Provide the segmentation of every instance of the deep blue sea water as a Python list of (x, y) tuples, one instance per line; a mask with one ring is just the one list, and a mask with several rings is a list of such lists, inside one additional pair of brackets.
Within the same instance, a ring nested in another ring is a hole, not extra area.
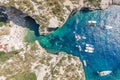
[[(84, 68), (86, 80), (120, 80), (120, 6), (112, 6), (106, 10), (102, 11), (100, 10), (88, 12), (81, 11), (77, 13), (73, 16), (68, 18), (68, 19), (63, 26), (52, 33), (48, 35), (44, 36), (36, 37), (35, 39), (39, 40), (40, 44), (47, 50), (50, 52), (55, 53), (60, 51), (64, 51), (75, 56), (79, 57), (81, 61), (86, 60), (87, 64), (87, 67), (83, 66)], [(97, 74), (97, 71), (103, 71), (106, 70), (110, 70), (113, 72), (109, 75), (105, 76), (102, 77)], [(90, 44), (94, 46), (94, 51), (93, 53), (89, 53), (85, 52), (86, 44)], [(97, 23), (95, 27), (89, 27), (87, 24), (89, 20), (93, 20), (97, 21)], [(86, 39), (82, 38), (78, 41), (76, 41), (74, 32), (82, 37), (86, 37)], [(109, 25), (113, 27), (112, 29), (107, 29), (106, 30), (105, 25)], [(76, 45), (80, 45), (81, 47), (81, 52), (76, 46)], [(31, 25), (32, 25), (35, 27), (32, 23)]]

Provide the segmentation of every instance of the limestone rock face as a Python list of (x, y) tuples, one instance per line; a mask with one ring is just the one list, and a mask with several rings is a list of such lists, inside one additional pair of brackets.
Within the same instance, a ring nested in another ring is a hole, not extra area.
[[(83, 80), (85, 79), (84, 72), (82, 67), (82, 63), (80, 61), (77, 57), (70, 55), (65, 54), (67, 53), (61, 52), (57, 55), (51, 54), (47, 52), (41, 46), (37, 45), (39, 43), (35, 42), (37, 43), (30, 43), (25, 49), (20, 52), (16, 53), (16, 55), (12, 55), (13, 56), (9, 58), (2, 62), (0, 60), (0, 78), (5, 78), (1, 80), (5, 80), (23, 80), (55, 80)], [(34, 77), (29, 77), (32, 76), (34, 75)], [(25, 76), (30, 76), (28, 77)], [(9, 54), (11, 55), (11, 53)], [(7, 53), (6, 55), (8, 55)], [(36, 75), (36, 79), (35, 77)]]
[(100, 5), (101, 9), (105, 9), (109, 7), (112, 3), (112, 0), (101, 0), (101, 4)]
[(57, 0), (1, 0), (0, 3), (1, 5), (8, 6), (13, 6), (17, 8), (18, 9), (19, 9), (28, 14), (32, 17), (40, 24), (42, 29), (44, 29), (46, 26), (47, 28), (50, 23), (49, 19), (50, 20), (53, 17), (57, 17), (58, 23), (60, 24), (56, 25), (53, 25), (53, 27), (59, 26), (63, 24), (67, 18), (74, 7), (76, 7), (80, 9), (82, 7), (98, 7), (100, 4), (102, 9), (103, 7), (103, 9), (108, 7), (111, 2), (113, 2), (113, 4), (120, 4), (120, 0), (97, 0), (99, 1), (94, 0), (88, 1), (90, 0), (61, 0), (63, 1), (59, 0), (61, 1)]
[(75, 7), (79, 8), (84, 6), (84, 5), (83, 1), (85, 0), (62, 0), (63, 1), (55, 0), (1, 0), (0, 3), (1, 5), (8, 6), (12, 6), (24, 12), (25, 13), (26, 13), (32, 17), (40, 24), (42, 29), (45, 29), (43, 28), (50, 26), (48, 25), (52, 23), (57, 24), (53, 21), (54, 22), (49, 21), (52, 19), (50, 18), (57, 17), (58, 23), (57, 25), (52, 25), (53, 27), (57, 27), (62, 25), (65, 21), (74, 7)]
[[(71, 12), (75, 7), (79, 9), (78, 10), (82, 8), (83, 7), (88, 7), (97, 8), (101, 7), (103, 9), (107, 8), (112, 1), (113, 1), (114, 4), (119, 4), (120, 0), (90, 0), (92, 1), (86, 0), (1, 0), (0, 3), (1, 5), (8, 6), (12, 6), (24, 12), (25, 13), (26, 13), (36, 20), (39, 25), (40, 23), (40, 27), (43, 31), (44, 30), (48, 27), (49, 27), (50, 24), (51, 26), (52, 27), (57, 27), (63, 25), (63, 24), (66, 20), (70, 14)], [(57, 18), (55, 22), (53, 21), (55, 20), (51, 21), (49, 21), (53, 18)], [(54, 23), (56, 25), (51, 25), (52, 24)]]
[[(54, 0), (2, 0), (1, 2), (0, 0), (1, 5), (8, 6), (13, 6), (22, 11), (23, 11), (23, 12), (28, 14), (36, 20), (41, 26), (41, 28), (45, 28), (46, 27), (50, 24), (52, 24), (48, 21), (52, 18), (54, 17), (58, 17), (57, 18), (59, 24), (54, 26), (53, 24), (53, 27), (60, 26), (62, 23), (63, 25), (63, 23), (68, 16), (71, 10), (73, 9), (74, 5), (74, 4), (79, 5), (79, 1), (78, 3), (79, 0), (74, 1), (72, 2), (69, 0), (62, 1)], [(68, 5), (64, 2), (67, 1), (71, 3), (72, 4)]]
[[(17, 9), (13, 7), (5, 7), (1, 6), (0, 9), (4, 10), (1, 12), (4, 13), (5, 13), (7, 17), (7, 19), (6, 24), (2, 25), (4, 26), (0, 28), (0, 45), (6, 45), (7, 49), (7, 51), (6, 53), (2, 52), (0, 52), (0, 79), (3, 80), (60, 80), (58, 79), (65, 80), (76, 80), (76, 79), (80, 80), (84, 80), (85, 78), (83, 69), (81, 61), (77, 57), (70, 55), (67, 54), (63, 52), (61, 52), (57, 55), (46, 52), (46, 50), (41, 47), (37, 41), (28, 43), (24, 42), (23, 39), (25, 35), (26, 28), (25, 24), (25, 20), (24, 18), (28, 15)], [(50, 21), (57, 21), (57, 18), (51, 18)], [(8, 32), (3, 34), (1, 32)], [(50, 27), (52, 25), (51, 23)], [(14, 47), (14, 51), (13, 49)], [(4, 29), (6, 30), (3, 30)]]
[(113, 4), (115, 4), (120, 5), (120, 0), (113, 0)]

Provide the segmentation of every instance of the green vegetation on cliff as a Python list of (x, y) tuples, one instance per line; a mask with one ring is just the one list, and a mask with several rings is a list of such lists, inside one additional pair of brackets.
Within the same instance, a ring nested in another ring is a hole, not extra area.
[(0, 22), (0, 27), (2, 27), (5, 23), (4, 22)]
[[(37, 78), (35, 74), (28, 71), (29, 72), (18, 73), (17, 75), (13, 76), (13, 78), (11, 79), (18, 80), (37, 80)], [(9, 80), (8, 78), (7, 80)]]
[(18, 53), (20, 52), (18, 51), (12, 51), (7, 53), (3, 52), (0, 52), (0, 62), (4, 62), (12, 57)]
[(101, 2), (101, 0), (84, 0), (84, 4), (86, 2), (90, 2), (91, 5), (95, 7), (99, 7)]

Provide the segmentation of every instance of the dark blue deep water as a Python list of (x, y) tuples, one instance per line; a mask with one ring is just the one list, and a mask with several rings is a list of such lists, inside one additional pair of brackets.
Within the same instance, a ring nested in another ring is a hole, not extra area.
[[(112, 6), (106, 10), (102, 11), (97, 11), (85, 12), (81, 11), (77, 13), (73, 16), (68, 18), (68, 19), (64, 25), (63, 26), (52, 33), (48, 35), (41, 37), (37, 37), (37, 38), (42, 46), (50, 52), (55, 53), (60, 51), (64, 51), (75, 56), (79, 57), (81, 61), (86, 60), (87, 64), (87, 67), (83, 66), (84, 68), (86, 79), (87, 80), (120, 80), (120, 6)], [(97, 73), (97, 71), (104, 71), (107, 70), (111, 70), (112, 72), (111, 74), (106, 76), (100, 77)], [(90, 44), (93, 45), (94, 49), (94, 51), (93, 53), (89, 53), (85, 52), (86, 44)], [(89, 20), (93, 20), (97, 21), (97, 23), (95, 27), (89, 27), (87, 24)], [(80, 35), (81, 39), (78, 41), (76, 41), (74, 32), (79, 35)], [(105, 26), (108, 25), (109, 25), (113, 27), (112, 29), (106, 29)], [(82, 48), (81, 49), (80, 51), (79, 48), (75, 46), (78, 45)], [(84, 38), (85, 36), (86, 38), (86, 39)]]

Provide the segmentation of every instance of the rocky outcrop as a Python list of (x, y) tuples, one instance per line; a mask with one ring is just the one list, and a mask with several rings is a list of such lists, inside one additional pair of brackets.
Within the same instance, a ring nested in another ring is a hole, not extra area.
[[(16, 52), (16, 53), (12, 55), (12, 53), (6, 54), (5, 55), (7, 58), (7, 55), (12, 56), (10, 57), (4, 61), (3, 62), (4, 54), (0, 59), (0, 78), (1, 76), (8, 80), (24, 80), (22, 79), (28, 80), (36, 80), (34, 76), (32, 79), (30, 79), (30, 72), (31, 73), (36, 75), (37, 80), (85, 80), (84, 72), (82, 67), (82, 63), (80, 61), (77, 57), (70, 55), (65, 54), (67, 53), (61, 52), (57, 55), (51, 54), (47, 52), (40, 46), (36, 44), (40, 44), (37, 42), (35, 43), (31, 43), (24, 48), (24, 49), (19, 52)], [(25, 76), (29, 76), (29, 77), (25, 77)]]
[(6, 7), (0, 6), (1, 15), (2, 14), (3, 14), (5, 15), (1, 17), (3, 18), (0, 17), (1, 18), (0, 22), (3, 21), (4, 21), (4, 24), (0, 30), (0, 45), (5, 47), (4, 48), (2, 51), (7, 52), (11, 51), (15, 49), (15, 50), (20, 49), (24, 47), (23, 41), (25, 30), (24, 26), (25, 24), (24, 16), (26, 16), (26, 14), (22, 13), (22, 11), (15, 9), (17, 8), (11, 7)]
[[(0, 45), (6, 45), (8, 50), (7, 54), (3, 53), (5, 52), (0, 52), (0, 61), (0, 79), (5, 80), (49, 80), (60, 80), (58, 79), (64, 80), (62, 79), (71, 80), (77, 80), (75, 79), (84, 80), (85, 78), (84, 73), (81, 61), (77, 57), (70, 55), (67, 54), (63, 52), (61, 52), (57, 55), (51, 54), (47, 52), (41, 47), (37, 41), (36, 42), (26, 43), (23, 40), (23, 39), (25, 35), (26, 27), (27, 29), (25, 19), (30, 19), (31, 17), (24, 13), (20, 10), (15, 8), (16, 7), (5, 7), (1, 6), (0, 8), (5, 10), (1, 11), (7, 15), (7, 22), (5, 26), (4, 24), (4, 28), (10, 29), (8, 34), (2, 34), (2, 36), (0, 36)], [(2, 30), (3, 31), (2, 29), (0, 32), (0, 34)]]
[[(56, 0), (45, 0), (47, 1), (41, 0), (1, 0), (0, 3), (0, 5), (8, 6), (12, 6), (22, 11), (30, 16), (35, 19), (40, 26), (40, 30), (41, 30), (40, 32), (46, 33), (50, 33), (47, 30), (48, 27), (53, 27), (51, 28), (55, 27), (55, 28), (60, 26), (64, 24), (64, 23), (71, 13), (73, 9), (77, 8), (78, 12), (82, 7), (88, 7), (92, 9), (92, 10), (97, 9), (106, 9), (109, 5), (114, 4), (119, 4), (119, 0), (71, 0), (73, 1), (69, 0), (64, 0), (60, 1)], [(54, 21), (51, 21), (52, 20)]]
[(116, 5), (120, 5), (120, 0), (112, 0), (112, 4)]
[[(41, 0), (1, 0), (0, 3), (1, 5), (8, 6), (12, 6), (20, 10), (34, 18), (37, 22), (39, 25), (40, 23), (40, 29), (41, 31), (39, 32), (43, 32), (42, 31), (47, 33), (46, 28), (52, 26), (50, 27), (58, 27), (62, 25), (66, 20), (70, 14), (72, 10), (76, 7), (76, 8), (80, 8), (78, 10), (82, 7), (84, 6), (84, 0), (65, 0), (61, 1), (55, 0), (45, 0), (47, 1)], [(53, 24), (51, 25), (51, 23), (55, 23)], [(52, 18), (53, 22), (51, 20)], [(55, 20), (56, 22), (53, 21)]]
[(100, 8), (104, 10), (105, 9), (109, 7), (109, 6), (113, 4), (112, 1), (113, 0), (101, 0)]
[(55, 28), (61, 26), (66, 20), (69, 16), (70, 15), (71, 15), (82, 9), (86, 8), (86, 7), (91, 9), (89, 10), (101, 9), (105, 9), (109, 7), (111, 5), (117, 5), (115, 4), (119, 5), (120, 4), (120, 0), (71, 0), (73, 1), (69, 0), (65, 0), (61, 1), (55, 0), (46, 0), (48, 1), (40, 0), (25, 0), (27, 1), (21, 0), (1, 0), (0, 3), (0, 5), (7, 6), (11, 6), (22, 11), (30, 16), (35, 19), (40, 26), (40, 33), (49, 33), (49, 31), (47, 31), (47, 28)]

